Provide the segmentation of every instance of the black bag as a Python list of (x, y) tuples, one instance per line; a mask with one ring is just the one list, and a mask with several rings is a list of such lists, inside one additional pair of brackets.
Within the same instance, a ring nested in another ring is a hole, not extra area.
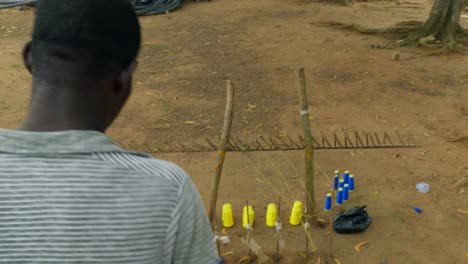
[(365, 211), (366, 205), (361, 207), (355, 207), (347, 210), (347, 211), (340, 213), (336, 215), (333, 222), (333, 226), (337, 233), (341, 234), (345, 234), (358, 233), (366, 230), (371, 223), (371, 218), (368, 214), (366, 210)]

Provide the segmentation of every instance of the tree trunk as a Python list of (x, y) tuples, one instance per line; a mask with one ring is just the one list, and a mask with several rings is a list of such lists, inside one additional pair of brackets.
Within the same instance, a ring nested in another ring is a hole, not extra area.
[(412, 36), (410, 38), (414, 40), (418, 40), (422, 38), (429, 37), (433, 37), (438, 40), (444, 41), (448, 45), (453, 46), (456, 42), (456, 36), (460, 28), (459, 21), (464, 4), (464, 0), (434, 0), (433, 8), (428, 19), (424, 25)]

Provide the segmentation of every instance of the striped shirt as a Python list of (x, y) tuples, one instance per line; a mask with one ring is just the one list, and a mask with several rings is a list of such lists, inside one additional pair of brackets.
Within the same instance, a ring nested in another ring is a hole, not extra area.
[(0, 263), (124, 263), (147, 264), (192, 263), (207, 264), (219, 262), (210, 228), (203, 205), (195, 188), (188, 175), (177, 166), (171, 163), (154, 159), (145, 154), (129, 152), (120, 148), (101, 132), (87, 131), (35, 132), (0, 130)]

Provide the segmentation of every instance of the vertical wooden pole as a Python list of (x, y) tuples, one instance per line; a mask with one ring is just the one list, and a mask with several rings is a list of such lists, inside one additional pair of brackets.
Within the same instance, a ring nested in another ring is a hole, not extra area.
[(251, 228), (250, 221), (249, 206), (249, 202), (247, 199), (246, 204), (246, 208), (247, 222), (246, 231), (247, 233), (246, 238), (247, 244), (249, 248), (249, 264), (252, 263), (252, 251), (250, 243), (250, 234)]
[(280, 240), (281, 224), (281, 197), (279, 197), (278, 200), (277, 216), (275, 228), (276, 228), (276, 251), (274, 263), (277, 264), (279, 263), (279, 249), (280, 245), (279, 244)]
[(304, 69), (300, 68), (298, 72), (298, 84), (300, 99), (300, 113), (304, 129), (305, 153), (305, 174), (306, 190), (307, 212), (306, 210), (307, 219), (311, 218), (313, 222), (317, 223), (316, 208), (314, 186), (314, 178), (313, 155), (313, 140), (311, 131), (310, 120), (310, 116), (308, 104), (307, 99), (307, 92)]
[(336, 191), (334, 190), (332, 190), (332, 206), (329, 212), (329, 238), (328, 255), (328, 259), (329, 263), (331, 263), (333, 262), (332, 258), (333, 242), (333, 224), (334, 208), (333, 203), (335, 202), (336, 196)]
[(304, 129), (305, 162), (306, 202), (306, 213), (304, 216), (304, 229), (306, 233), (305, 250), (306, 257), (309, 257), (309, 246), (312, 241), (309, 241), (308, 231), (310, 224), (310, 219), (316, 223), (316, 210), (314, 190), (313, 157), (313, 140), (310, 125), (310, 116), (307, 99), (307, 92), (304, 69), (300, 68), (298, 71), (298, 83), (300, 102), (300, 114), (302, 121)]
[(235, 87), (234, 83), (229, 80), (227, 82), (227, 99), (224, 117), (224, 121), (222, 133), (220, 143), (218, 147), (218, 162), (216, 168), (211, 190), (210, 199), (210, 205), (208, 213), (209, 218), (212, 225), (214, 224), (218, 194), (219, 186), (226, 152), (226, 148), (229, 141), (232, 123), (235, 94)]

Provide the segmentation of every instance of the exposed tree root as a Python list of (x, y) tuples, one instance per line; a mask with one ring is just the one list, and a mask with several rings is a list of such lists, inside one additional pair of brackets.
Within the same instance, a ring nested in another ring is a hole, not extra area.
[(303, 0), (303, 1), (308, 3), (315, 2), (324, 2), (334, 4), (342, 5), (346, 6), (350, 6), (352, 4), (352, 0)]
[(465, 29), (461, 26), (460, 25), (457, 31), (457, 33), (463, 37), (468, 37), (468, 29)]
[(342, 5), (347, 6), (351, 6), (353, 3), (358, 2), (375, 2), (379, 1), (392, 2), (397, 0), (302, 0), (305, 2), (324, 2), (329, 3)]
[(319, 22), (314, 24), (321, 26), (325, 26), (343, 30), (355, 31), (364, 34), (375, 34), (386, 35), (389, 37), (393, 37), (398, 36), (396, 37), (407, 36), (412, 32), (416, 31), (424, 22), (418, 21), (404, 21), (406, 22), (401, 22), (394, 25), (388, 28), (380, 29), (370, 29), (354, 23), (330, 22)]
[(445, 41), (439, 40), (434, 36), (423, 36), (417, 35), (424, 23), (420, 21), (404, 21), (406, 22), (401, 22), (390, 27), (381, 29), (373, 29), (364, 27), (354, 23), (330, 22), (324, 22), (312, 23), (316, 25), (330, 27), (337, 29), (358, 32), (362, 34), (372, 34), (381, 35), (387, 38), (396, 39), (400, 39), (397, 41), (390, 41), (383, 45), (371, 45), (370, 48), (379, 49), (392, 49), (401, 46), (405, 46), (409, 45), (414, 46), (422, 46), (438, 50), (423, 56), (428, 56), (444, 54), (452, 52), (465, 54), (467, 52), (458, 44), (465, 45), (468, 40), (468, 31), (459, 26), (457, 30), (458, 37), (452, 41)]
[[(458, 46), (453, 47), (445, 45), (440, 46), (442, 47), (436, 49), (436, 50), (426, 53), (408, 57), (402, 60), (410, 60), (418, 58), (434, 56), (446, 55), (453, 54), (457, 54), (468, 55), (468, 52), (464, 49), (462, 47)], [(435, 47), (431, 47), (429, 48), (433, 48)]]

